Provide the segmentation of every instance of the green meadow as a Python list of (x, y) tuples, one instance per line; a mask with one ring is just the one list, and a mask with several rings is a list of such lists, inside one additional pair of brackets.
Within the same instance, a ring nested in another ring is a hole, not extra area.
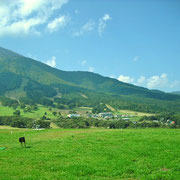
[[(54, 112), (62, 112), (60, 113), (64, 116), (66, 116), (68, 115), (70, 110), (66, 109), (67, 110), (62, 109), (60, 110), (56, 108), (51, 108), (51, 111), (50, 108), (45, 106), (39, 105), (38, 106), (38, 110), (33, 110), (30, 112), (24, 112), (24, 110), (18, 107), (15, 111), (15, 109), (13, 109), (13, 107), (4, 106), (0, 106), (0, 116), (13, 116), (13, 112), (17, 111), (16, 110), (20, 110), (21, 116), (23, 117), (39, 119), (44, 116), (46, 111), (46, 117), (52, 119), (57, 119), (58, 117), (58, 115), (54, 116), (53, 113)], [(91, 111), (91, 108), (86, 107), (83, 107), (79, 108), (75, 108), (71, 110), (78, 112), (76, 113), (85, 114), (86, 114), (86, 111)]]
[[(160, 179), (167, 180), (176, 180), (180, 179), (180, 129), (124, 129), (120, 130), (110, 129), (73, 129), (69, 130), (59, 129), (34, 130), (0, 127), (0, 149), (5, 146), (6, 150), (0, 150), (0, 179), (3, 180), (38, 180), (46, 180), (50, 179), (57, 180), (65, 179), (69, 180), (78, 179), (82, 180), (91, 179), (110, 179), (114, 180), (118, 179), (141, 180), (145, 180), (152, 179), (156, 180)], [(27, 141), (26, 148), (19, 146), (18, 137), (25, 136)]]
[(0, 106), (0, 116), (13, 116), (13, 112), (17, 111), (16, 110), (20, 110), (21, 116), (24, 117), (31, 118), (40, 119), (45, 113), (45, 112), (47, 113), (46, 117), (51, 119), (55, 119), (58, 118), (54, 116), (52, 112), (55, 111), (57, 111), (57, 109), (53, 108), (51, 108), (51, 112), (48, 107), (42, 106), (38, 106), (38, 110), (34, 110), (31, 112), (24, 112), (23, 109), (17, 108), (15, 111), (12, 107), (2, 106)]

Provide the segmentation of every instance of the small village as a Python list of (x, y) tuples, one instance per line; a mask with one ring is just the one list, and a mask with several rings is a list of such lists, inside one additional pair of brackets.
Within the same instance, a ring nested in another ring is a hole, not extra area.
[[(118, 119), (125, 120), (130, 120), (130, 118), (135, 117), (134, 115), (124, 114), (121, 115), (119, 114), (114, 115), (112, 112), (102, 112), (104, 113), (94, 114), (88, 113), (84, 116), (87, 118), (91, 118), (102, 119), (116, 119), (120, 120)], [(83, 117), (84, 117), (83, 113), (82, 115), (80, 114), (74, 113), (72, 114), (68, 114), (67, 117), (70, 118), (78, 118), (82, 116)]]
[[(103, 113), (95, 114), (90, 113), (82, 114), (75, 113), (69, 114), (66, 116), (69, 118), (78, 118), (83, 117), (88, 118), (92, 118), (100, 120), (115, 120), (132, 121), (135, 125), (137, 122), (138, 121), (149, 121), (144, 118), (143, 120), (143, 117), (138, 117), (137, 115), (127, 114), (114, 114), (111, 112), (101, 112)], [(174, 125), (176, 124), (174, 120), (169, 119), (165, 120), (161, 118), (162, 119), (148, 119), (152, 122), (155, 123), (159, 123), (167, 125)]]

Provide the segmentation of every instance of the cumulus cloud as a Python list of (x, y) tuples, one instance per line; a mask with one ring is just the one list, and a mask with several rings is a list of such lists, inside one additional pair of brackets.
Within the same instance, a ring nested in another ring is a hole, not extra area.
[(94, 67), (89, 67), (88, 71), (90, 72), (94, 72)]
[(76, 36), (80, 36), (84, 34), (85, 32), (89, 32), (93, 30), (95, 25), (95, 22), (93, 20), (89, 20), (88, 22), (83, 25), (80, 29), (80, 30), (74, 32), (73, 35)]
[(153, 76), (148, 79), (147, 80), (147, 84), (146, 84), (148, 88), (152, 89), (153, 88), (164, 88), (168, 86), (169, 86), (168, 77), (167, 79), (167, 74), (164, 73), (159, 76)]
[(115, 78), (115, 75), (111, 75), (108, 77), (112, 78)]
[(0, 36), (9, 35), (25, 35), (30, 33), (33, 34), (40, 34), (40, 31), (38, 30), (41, 25), (45, 25), (49, 23), (49, 20), (54, 13), (61, 8), (64, 4), (68, 2), (68, 0), (50, 0), (52, 1), (46, 0), (12, 0), (14, 1), (8, 0), (1, 0), (0, 3)]
[(100, 37), (102, 37), (102, 35), (107, 25), (107, 21), (111, 20), (111, 18), (109, 14), (105, 14), (102, 18), (99, 19), (98, 32)]
[(143, 85), (145, 82), (146, 81), (146, 77), (144, 76), (140, 76), (142, 77), (138, 78), (137, 83), (139, 85)]
[(118, 80), (126, 83), (134, 83), (134, 78), (132, 78), (129, 76), (120, 75), (118, 78)]
[(171, 81), (168, 79), (168, 75), (165, 73), (160, 74), (162, 75), (156, 75), (149, 77), (141, 76), (136, 80), (135, 78), (128, 76), (120, 75), (118, 78), (118, 80), (123, 82), (128, 83), (134, 84), (140, 86), (146, 87), (150, 89), (171, 89), (179, 86), (180, 84), (180, 82), (175, 80), (176, 81)]
[(69, 20), (69, 18), (65, 16), (61, 16), (57, 18), (56, 18), (52, 21), (48, 23), (47, 27), (50, 32), (54, 32), (59, 30), (61, 28), (65, 26), (66, 26), (66, 25)]
[(46, 62), (46, 64), (52, 67), (56, 67), (56, 57), (54, 55), (51, 59)]
[(142, 77), (138, 78), (137, 82), (134, 83), (137, 85), (146, 87), (150, 89), (158, 89), (173, 88), (177, 87), (179, 84), (179, 82), (175, 80), (176, 81), (171, 81), (168, 79), (168, 75), (165, 73), (160, 74), (162, 75), (155, 75), (147, 78), (144, 76), (140, 76)]

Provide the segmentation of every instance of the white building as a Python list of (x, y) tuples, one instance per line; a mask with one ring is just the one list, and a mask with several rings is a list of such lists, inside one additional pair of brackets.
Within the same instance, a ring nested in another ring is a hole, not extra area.
[(131, 119), (127, 118), (122, 118), (122, 120), (123, 120), (127, 121)]
[(76, 118), (80, 117), (80, 114), (68, 114), (67, 117), (71, 118), (76, 117)]
[(113, 114), (110, 112), (106, 112), (104, 113), (99, 113), (99, 117), (104, 118), (113, 118)]

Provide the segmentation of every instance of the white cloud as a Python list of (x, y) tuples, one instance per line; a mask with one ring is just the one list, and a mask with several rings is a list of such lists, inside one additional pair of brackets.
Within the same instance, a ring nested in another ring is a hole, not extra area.
[(88, 71), (90, 72), (94, 72), (94, 67), (89, 67)]
[(140, 76), (136, 81), (135, 78), (128, 76), (120, 75), (118, 78), (118, 80), (123, 82), (128, 83), (134, 84), (136, 85), (145, 87), (151, 89), (162, 89), (160, 90), (167, 89), (172, 89), (179, 86), (180, 84), (180, 82), (175, 80), (176, 81), (171, 81), (168, 79), (168, 75), (165, 73), (160, 74), (162, 75), (155, 75), (150, 77)]
[(46, 64), (52, 67), (56, 67), (56, 57), (54, 55), (51, 59), (46, 62)]
[(47, 27), (50, 32), (58, 31), (59, 29), (65, 26), (66, 26), (66, 25), (69, 20), (69, 18), (65, 16), (61, 16), (57, 18), (56, 18), (52, 21), (48, 23)]
[(137, 62), (139, 60), (140, 56), (135, 56), (133, 59), (134, 62)]
[(114, 79), (115, 77), (115, 75), (110, 75), (109, 77)]
[(38, 35), (41, 33), (39, 32), (34, 28), (38, 25), (42, 24), (43, 22), (43, 20), (36, 18), (37, 19), (32, 18), (31, 19), (19, 21), (6, 26), (1, 26), (0, 24), (0, 36), (3, 35), (7, 35), (11, 34), (12, 35), (18, 35), (16, 34), (21, 35), (19, 34), (23, 35), (26, 35), (30, 32), (34, 34)]
[(105, 21), (112, 19), (111, 18), (109, 14), (105, 14), (102, 19)]
[(167, 74), (163, 73), (162, 73), (160, 77), (160, 78), (165, 79), (167, 79)]
[(164, 73), (159, 76), (153, 76), (148, 79), (147, 78), (147, 82), (146, 86), (151, 89), (154, 88), (165, 88), (169, 86), (168, 77), (167, 79), (167, 74)]
[(107, 21), (111, 20), (111, 18), (109, 14), (105, 14), (102, 18), (99, 19), (98, 32), (100, 37), (102, 37), (102, 35), (107, 25)]
[(141, 76), (137, 81), (137, 85), (143, 85), (145, 83), (146, 79), (146, 77), (145, 76)]
[(168, 79), (168, 75), (165, 73), (160, 74), (162, 75), (155, 75), (148, 78), (144, 77), (146, 76), (141, 76), (137, 81), (135, 84), (137, 85), (146, 87), (150, 89), (165, 89), (169, 88), (171, 89), (177, 87), (179, 84), (179, 82), (175, 80), (176, 81), (171, 81)]
[(88, 22), (81, 27), (79, 31), (76, 31), (72, 34), (75, 36), (80, 36), (84, 34), (85, 32), (89, 32), (93, 30), (95, 25), (95, 22), (91, 20), (88, 21)]
[(0, 3), (0, 36), (9, 35), (25, 35), (30, 33), (33, 34), (40, 34), (39, 27), (43, 25), (46, 25), (49, 21), (50, 17), (66, 3), (69, 1), (67, 0), (50, 0), (52, 1), (46, 0), (1, 0)]
[(81, 63), (82, 66), (85, 66), (87, 63), (86, 59), (85, 61), (84, 59)]
[(129, 76), (120, 75), (118, 78), (118, 80), (126, 83), (133, 83), (134, 82), (134, 78), (132, 78)]

